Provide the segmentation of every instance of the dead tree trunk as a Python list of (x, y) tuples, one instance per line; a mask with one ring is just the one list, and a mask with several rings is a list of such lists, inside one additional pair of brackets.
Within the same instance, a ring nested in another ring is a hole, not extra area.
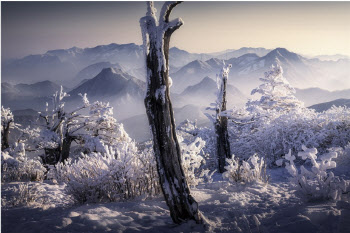
[(145, 100), (145, 105), (148, 118), (153, 137), (153, 145), (161, 187), (172, 218), (175, 223), (181, 223), (190, 220), (194, 220), (198, 223), (202, 223), (202, 218), (198, 208), (198, 204), (191, 195), (185, 177), (181, 164), (181, 152), (177, 138), (175, 128), (174, 115), (169, 93), (169, 68), (168, 64), (169, 46), (170, 38), (173, 32), (180, 27), (184, 22), (179, 18), (169, 22), (169, 17), (172, 9), (181, 2), (165, 2), (160, 13), (159, 22), (155, 15), (156, 10), (153, 6), (153, 2), (148, 2), (148, 7), (146, 16), (140, 19), (140, 23), (142, 31), (144, 49), (146, 58), (147, 72), (147, 90)]
[(8, 148), (9, 148), (9, 140), (10, 126), (12, 122), (11, 120), (10, 122), (9, 122), (5, 125), (3, 125), (3, 131), (1, 137), (1, 149), (2, 151)]
[(68, 134), (67, 133), (64, 139), (63, 139), (61, 155), (60, 157), (61, 161), (59, 162), (63, 162), (66, 161), (69, 157), (70, 153), (71, 145), (74, 139), (75, 138)]
[(219, 76), (217, 76), (218, 91), (218, 95), (216, 111), (216, 118), (215, 127), (217, 139), (217, 150), (218, 164), (219, 172), (222, 173), (225, 171), (226, 158), (231, 158), (231, 154), (230, 147), (228, 131), (228, 121), (227, 116), (223, 116), (220, 114), (226, 110), (226, 106), (227, 102), (226, 97), (226, 91), (228, 75), (231, 65), (224, 65), (224, 66)]

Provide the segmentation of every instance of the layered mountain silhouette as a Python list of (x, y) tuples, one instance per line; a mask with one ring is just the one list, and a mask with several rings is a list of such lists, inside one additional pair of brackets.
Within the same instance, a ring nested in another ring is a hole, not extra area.
[[(183, 101), (192, 104), (199, 106), (208, 106), (212, 103), (216, 101), (217, 87), (216, 81), (208, 77), (203, 78), (200, 82), (194, 85), (187, 87), (180, 95)], [(227, 97), (227, 104), (230, 109), (234, 106), (241, 106), (245, 104), (248, 98), (241, 92), (237, 88), (230, 84), (228, 84), (226, 93)]]
[[(170, 72), (174, 79), (179, 79), (178, 83), (174, 83), (174, 91), (180, 93), (188, 86), (200, 82), (203, 77), (208, 76), (214, 78), (221, 68), (217, 65), (224, 60), (233, 65), (230, 76), (232, 84), (242, 89), (247, 93), (259, 83), (259, 77), (273, 64), (280, 63), (285, 71), (285, 76), (292, 85), (299, 88), (314, 87), (340, 89), (350, 85), (349, 72), (350, 61), (347, 56), (333, 56), (326, 61), (322, 61), (322, 55), (317, 58), (307, 58), (283, 48), (278, 48), (273, 50), (262, 48), (249, 48), (245, 47), (235, 50), (227, 50), (215, 53), (190, 53), (173, 46), (169, 53)], [(104, 68), (112, 67), (121, 69), (144, 81), (145, 61), (142, 46), (134, 44), (113, 44), (101, 45), (90, 48), (76, 48), (51, 50), (42, 55), (31, 55), (23, 58), (2, 61), (2, 81), (17, 83), (31, 83), (44, 80), (49, 80), (58, 83), (62, 83), (71, 88), (87, 79), (91, 79)], [(195, 72), (198, 72), (197, 78)], [(187, 85), (184, 80), (188, 81)]]
[[(26, 109), (31, 108), (35, 111), (41, 111), (45, 108), (46, 102), (51, 103), (50, 96), (59, 90), (61, 84), (66, 85), (65, 92), (69, 91), (70, 97), (66, 99), (66, 108), (73, 108), (82, 103), (78, 93), (87, 93), (90, 102), (97, 101), (109, 102), (114, 108), (115, 115), (118, 120), (128, 119), (136, 115), (144, 114), (145, 110), (143, 100), (146, 87), (145, 81), (146, 73), (144, 56), (142, 46), (134, 44), (110, 44), (87, 48), (76, 48), (52, 50), (40, 55), (32, 55), (19, 59), (6, 60), (2, 61), (2, 104), (14, 110)], [(335, 91), (331, 90), (346, 88), (350, 86), (350, 60), (345, 56), (339, 56), (308, 58), (292, 52), (284, 48), (277, 48), (272, 50), (263, 48), (242, 48), (235, 50), (227, 50), (215, 53), (192, 53), (174, 47), (170, 49), (169, 60), (170, 66), (169, 71), (174, 85), (170, 88), (173, 105), (177, 111), (187, 105), (196, 107), (188, 107), (189, 111), (182, 111), (184, 118), (186, 114), (191, 117), (195, 109), (202, 109), (216, 100), (216, 75), (220, 72), (224, 60), (226, 64), (232, 64), (229, 76), (227, 94), (229, 107), (243, 105), (250, 96), (250, 91), (262, 83), (259, 79), (272, 65), (279, 64), (284, 68), (284, 76), (297, 90), (296, 96), (308, 106), (340, 99), (350, 99), (350, 94), (349, 90)]]
[[(13, 110), (29, 108), (41, 109), (45, 108), (46, 102), (51, 102), (50, 96), (51, 96), (56, 92), (60, 90), (60, 85), (50, 81), (46, 80), (47, 81), (43, 81), (31, 84), (19, 84), (13, 85), (9, 83), (3, 82), (1, 85), (1, 92), (2, 106), (9, 107)], [(64, 90), (68, 90), (65, 87)]]

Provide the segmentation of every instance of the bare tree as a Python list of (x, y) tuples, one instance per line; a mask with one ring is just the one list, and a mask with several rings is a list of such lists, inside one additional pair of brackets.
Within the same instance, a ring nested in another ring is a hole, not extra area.
[(217, 147), (218, 169), (221, 174), (225, 171), (225, 164), (226, 158), (231, 158), (229, 138), (227, 126), (228, 126), (228, 118), (226, 114), (226, 106), (227, 102), (226, 97), (227, 81), (230, 67), (231, 68), (231, 64), (225, 64), (225, 63), (219, 75), (217, 75), (217, 98), (216, 103), (213, 103), (214, 108), (206, 108), (215, 111), (216, 113), (214, 116), (207, 114), (208, 118), (214, 123), (216, 133), (217, 141)]
[(49, 113), (48, 108), (48, 103), (45, 114), (40, 113), (40, 118), (43, 118), (45, 122), (39, 138), (38, 146), (40, 149), (44, 149), (45, 154), (41, 156), (44, 164), (53, 165), (64, 161), (68, 159), (72, 142), (78, 139), (79, 135), (75, 134), (86, 126), (85, 116), (77, 112), (90, 106), (86, 96), (87, 95), (81, 95), (83, 99), (84, 104), (80, 107), (71, 112), (65, 112), (63, 99), (69, 96), (66, 92), (63, 92), (62, 85), (60, 91), (55, 93), (52, 98), (53, 102), (53, 109), (51, 113)]
[(145, 98), (145, 105), (148, 118), (153, 137), (153, 145), (161, 187), (172, 218), (175, 223), (181, 223), (190, 220), (194, 220), (198, 223), (202, 223), (203, 219), (198, 208), (198, 204), (191, 195), (181, 164), (181, 152), (176, 134), (173, 110), (169, 92), (169, 84), (171, 81), (169, 77), (169, 44), (172, 33), (184, 23), (180, 18), (169, 21), (170, 14), (174, 7), (182, 2), (165, 2), (161, 10), (160, 15), (158, 20), (156, 16), (156, 10), (152, 2), (148, 2), (146, 16), (140, 18), (147, 69), (147, 90)]

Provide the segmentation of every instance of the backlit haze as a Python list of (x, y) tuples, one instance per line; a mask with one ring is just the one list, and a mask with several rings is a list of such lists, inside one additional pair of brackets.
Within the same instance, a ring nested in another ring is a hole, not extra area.
[[(284, 47), (291, 51), (305, 55), (327, 55), (339, 54), (350, 55), (350, 2), (184, 2), (174, 10), (172, 17), (181, 17), (185, 23), (183, 27), (175, 33), (171, 41), (172, 45), (190, 52), (203, 53), (222, 51), (228, 49), (237, 49), (241, 47), (262, 47), (272, 49), (278, 47)], [(2, 59), (22, 57), (31, 54), (39, 54), (51, 49), (78, 47), (92, 47), (97, 45), (113, 43), (132, 43), (141, 44), (141, 35), (139, 25), (139, 20), (145, 13), (147, 5), (143, 2), (2, 2)], [(156, 6), (159, 10), (162, 2), (157, 2)]]

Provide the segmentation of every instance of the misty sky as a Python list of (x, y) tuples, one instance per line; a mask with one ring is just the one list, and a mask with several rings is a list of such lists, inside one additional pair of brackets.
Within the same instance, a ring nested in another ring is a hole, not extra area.
[[(192, 52), (213, 52), (244, 47), (262, 47), (269, 48), (284, 47), (292, 51), (306, 55), (335, 54), (341, 54), (350, 55), (350, 2), (206, 2), (184, 2), (174, 9), (172, 17), (181, 17), (185, 23), (172, 37), (171, 45)], [(26, 56), (24, 55), (43, 53), (51, 49), (76, 47), (92, 47), (97, 45), (113, 43), (132, 43), (141, 44), (141, 36), (139, 24), (139, 18), (145, 14), (146, 6), (144, 2), (1, 2), (2, 59)], [(157, 2), (156, 7), (160, 10), (161, 2)]]

